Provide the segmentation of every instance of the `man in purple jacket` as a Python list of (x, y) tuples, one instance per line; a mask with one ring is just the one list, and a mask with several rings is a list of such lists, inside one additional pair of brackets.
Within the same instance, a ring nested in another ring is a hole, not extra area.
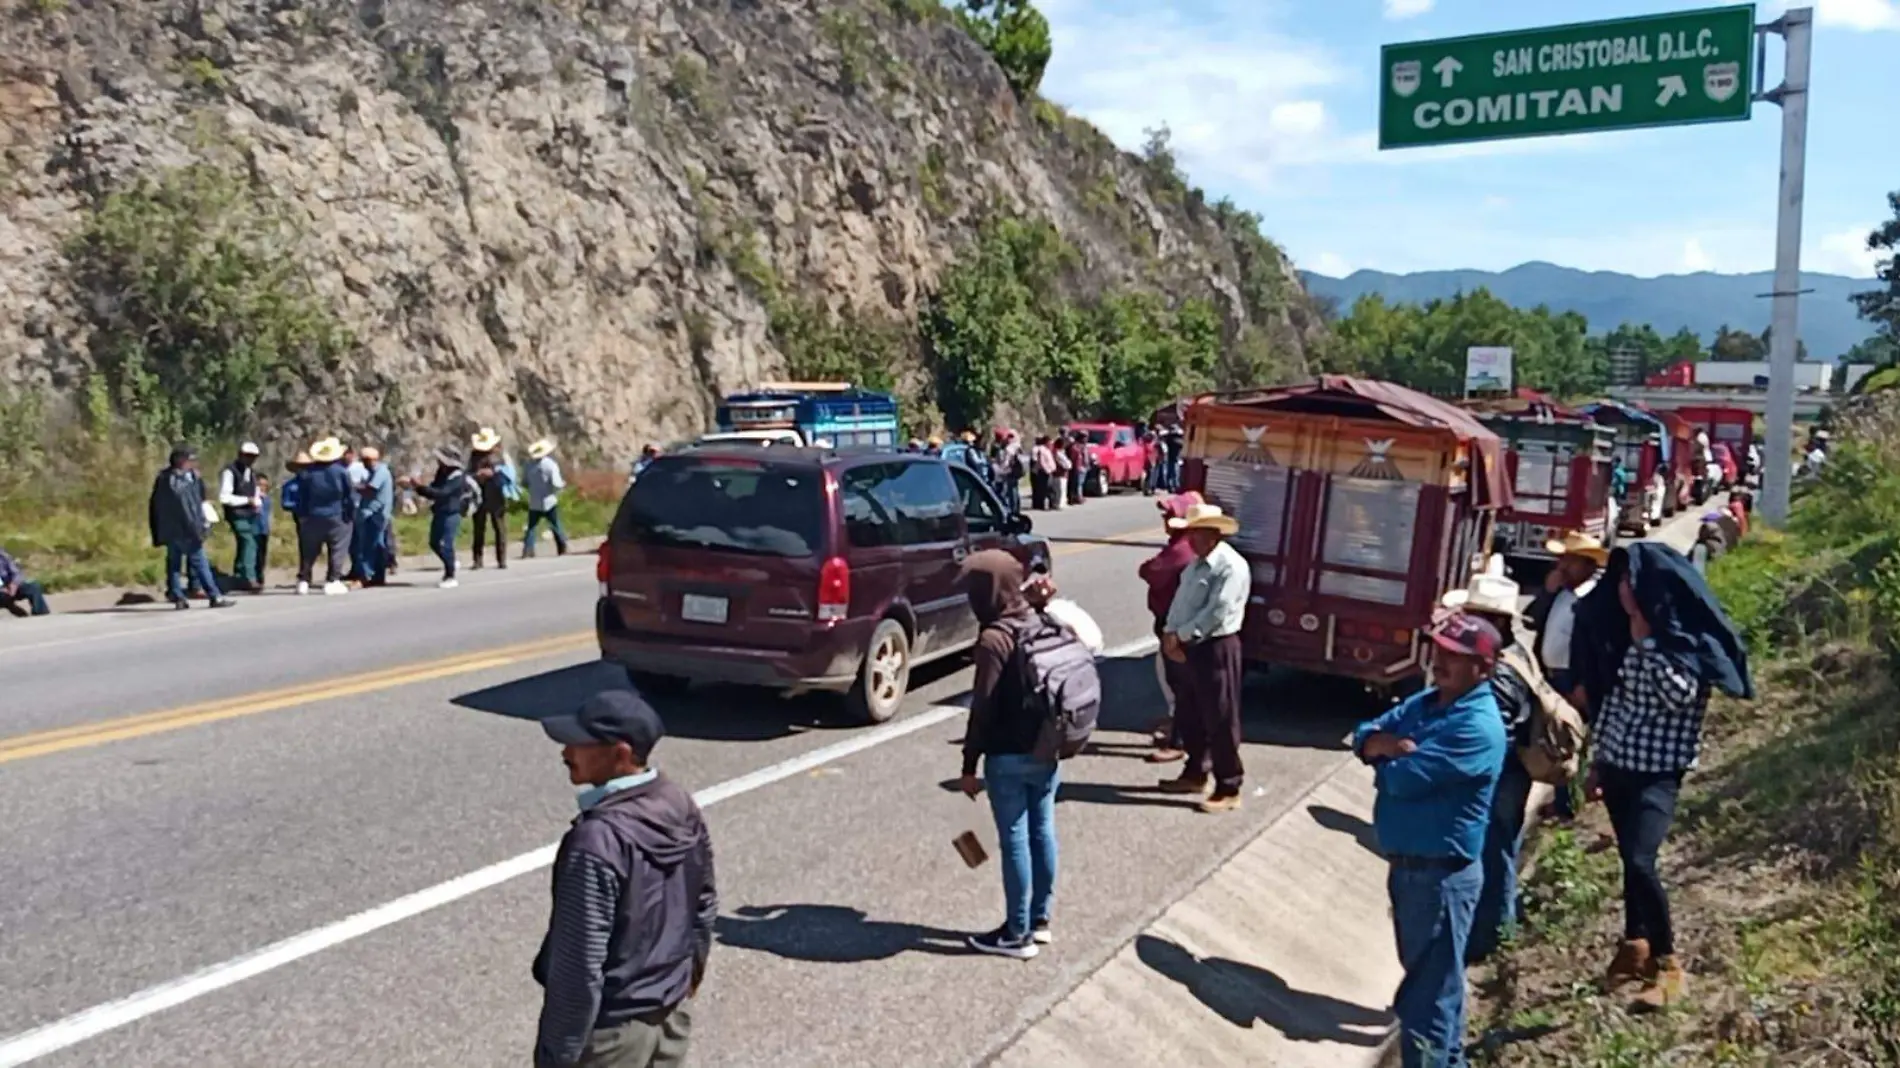
[(702, 814), (689, 793), (651, 767), (651, 752), (665, 731), (659, 716), (636, 691), (616, 690), (594, 694), (573, 714), (543, 720), (544, 732), (560, 744), (581, 812), (559, 845), (553, 867), (553, 903), (550, 927), (532, 970), (546, 992), (533, 1059), (534, 1068), (672, 1068), (685, 1062), (690, 1034), (689, 1002), (704, 977), (718, 908), (711, 844)]

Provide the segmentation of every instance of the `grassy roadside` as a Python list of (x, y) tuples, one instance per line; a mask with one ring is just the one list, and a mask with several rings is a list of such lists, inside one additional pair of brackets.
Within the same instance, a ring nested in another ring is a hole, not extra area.
[[(152, 479), (165, 460), (159, 452), (123, 444), (74, 441), (66, 450), (41, 456), (32, 468), (0, 476), (0, 546), (16, 557), (26, 572), (51, 592), (103, 587), (157, 587), (162, 581), (162, 552), (150, 547), (146, 510)], [(625, 475), (612, 471), (572, 471), (561, 507), (564, 528), (571, 538), (604, 534), (626, 487)], [(427, 511), (397, 518), (398, 542), (403, 555), (427, 555)], [(293, 526), (279, 510), (273, 514), (271, 557), (274, 568), (295, 560)], [(231, 565), (232, 538), (221, 526), (213, 529), (209, 546), (214, 566), (222, 572)], [(509, 515), (510, 555), (518, 555), (526, 521), (526, 505), (515, 501)], [(207, 483), (214, 487), (229, 450), (205, 449), (200, 456)], [(283, 477), (281, 460), (262, 466), (273, 477), (273, 493)], [(466, 553), (472, 537), (472, 524), (465, 522), (457, 540)], [(545, 553), (551, 541), (544, 527), (540, 539)]]
[(1703, 763), (1687, 782), (1663, 865), (1692, 986), (1686, 1006), (1637, 1018), (1595, 988), (1621, 934), (1620, 875), (1602, 806), (1591, 806), (1574, 827), (1545, 829), (1530, 848), (1525, 924), (1500, 960), (1473, 973), (1472, 1037), (1475, 1064), (1636, 1068), (1653, 1065), (1900, 1065), (1900, 701), (1894, 639), (1900, 628), (1900, 447), (1899, 420), (1875, 413), (1850, 430), (1834, 469), (1799, 499), (1787, 534), (1760, 533), (1714, 565), (1710, 582), (1756, 649), (1757, 701), (1715, 700), (1706, 730)]

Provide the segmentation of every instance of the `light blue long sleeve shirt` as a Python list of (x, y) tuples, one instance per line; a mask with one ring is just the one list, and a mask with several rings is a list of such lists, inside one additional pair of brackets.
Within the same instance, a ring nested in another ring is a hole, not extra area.
[(1383, 733), (1415, 743), (1415, 752), (1374, 761), (1376, 788), (1374, 824), (1382, 851), (1389, 856), (1476, 859), (1480, 852), (1496, 785), (1508, 752), (1507, 735), (1491, 684), (1481, 683), (1447, 706), (1437, 706), (1438, 691), (1430, 688), (1412, 696), (1379, 717), (1360, 725), (1353, 734), (1352, 749), (1364, 759), (1363, 747), (1372, 734)]
[(389, 515), (393, 507), (394, 483), (388, 465), (379, 463), (372, 471), (368, 471), (361, 485), (373, 491), (362, 496), (358, 504), (358, 516)]
[(1243, 625), (1251, 583), (1250, 567), (1244, 557), (1224, 540), (1204, 558), (1197, 558), (1182, 572), (1181, 580), (1167, 615), (1164, 630), (1188, 644), (1238, 633)]

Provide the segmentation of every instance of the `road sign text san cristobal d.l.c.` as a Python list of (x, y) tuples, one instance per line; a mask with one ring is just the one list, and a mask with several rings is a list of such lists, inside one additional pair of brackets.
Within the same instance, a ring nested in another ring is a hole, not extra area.
[(1752, 111), (1754, 5), (1734, 6), (1384, 46), (1381, 65), (1380, 147), (1384, 149), (1646, 127), (1746, 120)]

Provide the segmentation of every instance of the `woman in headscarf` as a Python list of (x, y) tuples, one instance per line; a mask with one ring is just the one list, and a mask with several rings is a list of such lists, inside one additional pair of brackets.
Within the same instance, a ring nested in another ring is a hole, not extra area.
[(1684, 775), (1698, 763), (1702, 726), (1712, 688), (1746, 700), (1753, 697), (1744, 644), (1696, 569), (1679, 552), (1657, 542), (1639, 542), (1613, 551), (1603, 579), (1579, 607), (1574, 654), (1582, 659), (1582, 684), (1596, 713), (1594, 758), (1586, 785), (1586, 798), (1604, 800), (1614, 829), (1624, 879), (1625, 937), (1604, 979), (1610, 993), (1640, 982), (1632, 1011), (1656, 1010), (1678, 1002), (1686, 993), (1686, 977), (1677, 954), (1667, 895), (1658, 870), (1658, 855), (1670, 829)]

